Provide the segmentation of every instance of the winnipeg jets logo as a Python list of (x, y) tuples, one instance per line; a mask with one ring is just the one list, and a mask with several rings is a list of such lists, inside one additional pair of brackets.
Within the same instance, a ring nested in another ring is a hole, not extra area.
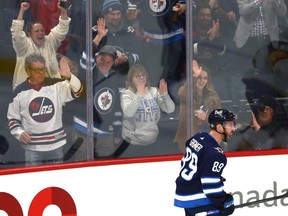
[(100, 104), (101, 104), (100, 106), (104, 109), (106, 109), (111, 103), (112, 98), (111, 97), (111, 93), (110, 95), (109, 91), (107, 91), (106, 94), (100, 96), (102, 97), (98, 98), (100, 99)]
[(105, 114), (110, 112), (113, 107), (114, 102), (115, 98), (115, 94), (113, 90), (105, 87), (105, 88), (100, 89), (98, 92), (97, 91), (94, 97), (94, 105), (96, 109), (99, 113)]
[(50, 120), (54, 115), (55, 111), (54, 106), (52, 102), (49, 98), (43, 97), (37, 97), (30, 102), (29, 107), (29, 111), (31, 118), (32, 118), (37, 122), (46, 122)]
[(169, 1), (165, 0), (150, 0), (148, 1), (150, 12), (155, 16), (159, 16), (164, 14), (168, 11), (169, 7)]
[(218, 152), (223, 154), (224, 152), (220, 147), (216, 147), (215, 150), (219, 151)]
[(215, 110), (215, 114), (218, 115), (223, 116), (223, 110)]

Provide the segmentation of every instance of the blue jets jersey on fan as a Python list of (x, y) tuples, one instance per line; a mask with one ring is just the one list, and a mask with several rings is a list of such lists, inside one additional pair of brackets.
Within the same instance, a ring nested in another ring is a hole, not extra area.
[(176, 180), (176, 193), (174, 201), (175, 206), (183, 208), (192, 208), (206, 205), (213, 204), (217, 207), (222, 205), (226, 197), (226, 193), (223, 189), (222, 172), (227, 162), (227, 158), (215, 139), (208, 133), (202, 132), (203, 133), (198, 133), (186, 142), (186, 153), (181, 161), (181, 169), (178, 177)]

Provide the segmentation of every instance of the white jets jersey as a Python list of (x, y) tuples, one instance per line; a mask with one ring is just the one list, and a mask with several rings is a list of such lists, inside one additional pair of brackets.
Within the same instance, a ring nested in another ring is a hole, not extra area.
[(37, 151), (49, 151), (58, 148), (66, 143), (66, 134), (63, 127), (62, 118), (62, 107), (65, 103), (74, 99), (75, 98), (80, 96), (81, 89), (81, 84), (75, 76), (72, 76), (70, 82), (80, 83), (79, 92), (75, 94), (71, 89), (69, 82), (65, 80), (46, 78), (44, 86), (38, 91), (32, 88), (30, 84), (26, 81), (17, 87), (13, 95), (13, 101), (9, 104), (7, 116), (8, 118), (8, 126), (12, 134), (20, 141), (20, 135), (25, 131), (31, 134), (31, 142), (27, 144), (23, 144), (24, 148)]

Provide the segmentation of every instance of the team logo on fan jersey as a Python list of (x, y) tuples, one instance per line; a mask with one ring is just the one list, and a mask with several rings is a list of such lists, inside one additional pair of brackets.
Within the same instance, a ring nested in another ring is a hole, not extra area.
[(99, 113), (104, 114), (108, 113), (112, 110), (115, 98), (115, 92), (111, 89), (106, 87), (101, 89), (97, 92), (96, 93), (94, 97), (94, 105), (96, 109)]
[(49, 98), (43, 97), (38, 97), (34, 99), (33, 99), (29, 105), (29, 111), (31, 118), (35, 120), (36, 122), (40, 122), (41, 123), (49, 121), (54, 115), (55, 111), (54, 106), (52, 102)]
[(169, 7), (169, 1), (165, 0), (148, 0), (148, 4), (150, 11), (151, 12), (152, 12), (154, 16), (160, 16), (164, 14), (168, 11)]

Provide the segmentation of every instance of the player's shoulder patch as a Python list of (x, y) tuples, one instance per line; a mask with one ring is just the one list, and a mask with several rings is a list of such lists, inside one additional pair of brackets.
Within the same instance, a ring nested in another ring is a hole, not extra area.
[(220, 147), (215, 147), (214, 149), (219, 152), (219, 153), (224, 154), (224, 152), (222, 148)]
[(197, 152), (199, 152), (203, 147), (203, 145), (198, 142), (195, 138), (192, 138), (190, 141), (189, 146)]

